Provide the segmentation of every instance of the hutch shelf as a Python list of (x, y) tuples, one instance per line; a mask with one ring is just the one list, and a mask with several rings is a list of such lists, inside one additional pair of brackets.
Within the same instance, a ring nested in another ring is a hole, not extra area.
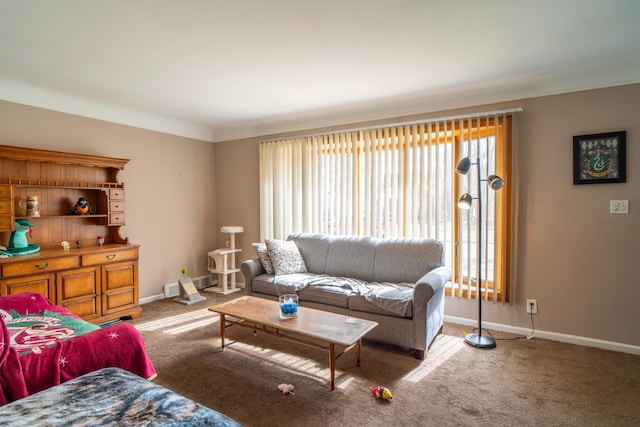
[[(33, 254), (0, 258), (0, 296), (34, 290), (43, 294), (55, 304), (61, 305), (88, 321), (99, 323), (123, 317), (138, 318), (141, 314), (138, 295), (138, 257), (139, 245), (130, 244), (120, 233), (120, 227), (125, 225), (125, 211), (124, 184), (118, 181), (118, 174), (127, 163), (125, 159), (7, 146), (0, 146), (0, 245), (7, 246), (17, 218), (27, 219), (34, 227), (28, 239), (29, 244), (39, 245), (40, 250)], [(29, 216), (24, 203), (27, 197), (38, 197), (39, 216)], [(74, 214), (74, 206), (80, 198), (86, 199), (92, 210), (86, 215)], [(61, 245), (64, 240), (70, 243), (70, 249), (64, 250)], [(98, 244), (98, 235), (104, 239), (104, 244)]]

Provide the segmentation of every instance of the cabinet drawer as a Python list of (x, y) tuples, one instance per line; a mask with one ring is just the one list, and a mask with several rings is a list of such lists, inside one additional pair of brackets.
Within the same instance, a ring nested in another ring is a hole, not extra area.
[(13, 263), (8, 263), (3, 266), (3, 277), (11, 277), (24, 275), (72, 268), (80, 266), (80, 261), (79, 257), (69, 256), (71, 257), (43, 259), (36, 259)]
[(13, 228), (13, 220), (12, 215), (0, 215), (0, 230), (12, 230)]
[(9, 185), (3, 184), (5, 185), (0, 185), (0, 199), (10, 199), (11, 197), (11, 186)]
[(12, 212), (12, 204), (10, 199), (0, 199), (0, 214), (11, 214)]
[(109, 196), (110, 200), (124, 200), (124, 190), (122, 189), (110, 189), (109, 192)]
[(110, 200), (109, 205), (110, 212), (124, 212), (124, 202), (122, 201), (111, 201)]
[(104, 252), (93, 254), (83, 255), (82, 260), (82, 264), (86, 266), (91, 265), (101, 265), (107, 263), (120, 261), (135, 260), (138, 258), (138, 253), (137, 248), (125, 249), (127, 250), (111, 251), (105, 250)]
[(125, 223), (125, 218), (124, 213), (114, 213), (109, 215), (109, 225), (124, 225)]

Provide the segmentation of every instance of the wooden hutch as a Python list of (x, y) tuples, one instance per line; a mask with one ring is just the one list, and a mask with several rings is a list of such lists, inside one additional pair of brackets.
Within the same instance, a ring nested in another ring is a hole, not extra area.
[[(40, 250), (32, 254), (0, 258), (0, 296), (29, 291), (41, 292), (54, 304), (61, 305), (89, 322), (98, 323), (129, 316), (133, 318), (141, 317), (138, 292), (138, 245), (131, 244), (120, 235), (120, 227), (125, 225), (124, 184), (118, 181), (118, 174), (129, 160), (115, 158), (6, 146), (0, 146), (0, 245), (7, 247), (16, 219), (25, 218), (33, 224), (33, 233), (27, 235), (28, 243), (40, 246)], [(40, 217), (27, 216), (22, 201), (28, 196), (38, 196)], [(75, 204), (81, 197), (86, 199), (92, 208), (91, 214), (84, 215), (73, 214)], [(69, 241), (70, 247), (67, 251), (60, 245), (64, 241)], [(104, 244), (98, 245), (98, 236), (103, 236)]]

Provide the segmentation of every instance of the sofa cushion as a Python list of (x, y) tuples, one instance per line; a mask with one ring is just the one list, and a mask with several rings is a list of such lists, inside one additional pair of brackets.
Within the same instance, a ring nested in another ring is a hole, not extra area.
[(358, 293), (352, 293), (349, 297), (348, 302), (348, 306), (350, 310), (367, 312), (397, 317), (410, 318), (413, 316), (413, 284), (404, 283), (400, 284), (369, 283), (368, 286), (372, 289), (371, 293), (366, 296)]
[(273, 266), (274, 274), (279, 275), (305, 272), (307, 271), (305, 263), (294, 241), (287, 241), (272, 239), (265, 240), (265, 242), (271, 262)]
[(300, 301), (306, 301), (345, 308), (349, 308), (349, 298), (353, 293), (348, 289), (327, 285), (318, 285), (316, 286), (311, 286), (301, 289), (298, 293)]
[(266, 245), (267, 244), (261, 243), (253, 243), (252, 245), (264, 269), (267, 274), (274, 274), (273, 266), (270, 259)]
[(262, 274), (255, 277), (252, 282), (252, 292), (257, 293), (271, 295), (276, 296), (278, 295), (275, 286), (274, 282), (273, 284), (274, 275)]
[(394, 239), (377, 239), (375, 250), (375, 262), (373, 266), (373, 277), (376, 281), (398, 283), (403, 282), (414, 283), (431, 270), (444, 264), (444, 247), (442, 243), (433, 239), (421, 238), (398, 238)]
[(347, 277), (367, 281), (373, 281), (373, 270), (375, 258), (375, 245), (371, 240), (375, 240), (368, 236), (346, 236), (331, 242), (328, 252), (325, 270), (326, 275), (341, 277)]
[(310, 273), (293, 273), (295, 274), (281, 275), (273, 275), (263, 274), (255, 277), (252, 283), (252, 291), (264, 294), (276, 296), (291, 293), (295, 293), (300, 289), (306, 286), (310, 281), (314, 279), (317, 275)]
[(321, 234), (301, 233), (293, 233), (287, 239), (295, 242), (305, 262), (308, 272), (319, 274), (325, 273), (326, 262), (329, 248), (334, 238), (331, 236)]

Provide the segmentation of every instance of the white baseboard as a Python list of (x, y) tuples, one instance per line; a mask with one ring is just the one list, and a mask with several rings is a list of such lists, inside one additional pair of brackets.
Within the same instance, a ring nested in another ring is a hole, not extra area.
[[(178, 282), (163, 285), (163, 293), (158, 294), (143, 298), (138, 301), (142, 305), (155, 301), (167, 298), (172, 298), (178, 296), (179, 292), (179, 286)], [(209, 276), (202, 276), (192, 279), (194, 283), (198, 283), (204, 287), (209, 287), (217, 285), (217, 280), (213, 280), (209, 281)], [(240, 289), (244, 289), (245, 284), (237, 281), (236, 287)], [(204, 289), (198, 289), (200, 291)]]
[[(540, 330), (535, 329), (534, 334), (535, 337), (573, 344), (633, 354), (640, 355), (640, 346), (638, 346), (578, 336)], [(525, 328), (489, 322), (483, 322), (483, 329), (496, 330), (520, 335), (529, 336), (531, 332), (531, 328)], [(445, 321), (448, 322), (473, 327), (477, 327), (477, 320), (462, 318), (451, 316), (445, 316)]]
[(157, 294), (152, 296), (139, 299), (139, 303), (142, 305), (155, 301), (160, 300), (165, 298), (165, 296), (162, 292), (161, 294)]

